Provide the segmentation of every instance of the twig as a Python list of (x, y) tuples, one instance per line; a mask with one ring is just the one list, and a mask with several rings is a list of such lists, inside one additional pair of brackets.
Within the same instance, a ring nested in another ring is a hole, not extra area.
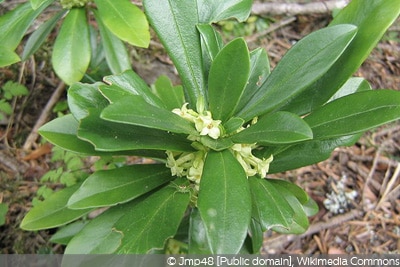
[(317, 14), (324, 14), (332, 12), (332, 10), (344, 8), (348, 4), (349, 0), (333, 0), (329, 1), (315, 2), (303, 4), (293, 3), (254, 3), (252, 7), (252, 13), (256, 15), (262, 15), (266, 14), (275, 15), (288, 15), (292, 16), (296, 15)]
[(306, 232), (300, 235), (293, 235), (295, 234), (287, 235), (281, 235), (275, 238), (268, 239), (265, 241), (263, 246), (268, 250), (280, 250), (288, 243), (300, 238), (303, 238), (314, 234), (326, 229), (328, 229), (361, 216), (362, 216), (362, 212), (358, 210), (353, 210), (345, 214), (333, 217), (330, 221), (324, 222), (319, 222), (312, 224)]
[(24, 151), (25, 150), (30, 150), (38, 137), (38, 130), (47, 120), (52, 108), (57, 102), (61, 96), (65, 88), (65, 84), (61, 81), (55, 90), (44, 108), (41, 113), (40, 116), (36, 122), (30, 134), (27, 138), (23, 146)]
[(397, 186), (392, 192), (392, 190), (395, 185), (395, 183), (400, 176), (400, 164), (398, 164), (393, 175), (388, 184), (380, 200), (377, 205), (377, 208), (379, 208), (386, 200), (392, 193), (399, 189), (399, 186)]
[(257, 34), (252, 35), (247, 38), (246, 39), (247, 42), (253, 42), (259, 38), (259, 37), (264, 36), (274, 31), (295, 21), (296, 19), (296, 17), (289, 17), (289, 18), (281, 20), (273, 24), (265, 30), (260, 32), (255, 33)]

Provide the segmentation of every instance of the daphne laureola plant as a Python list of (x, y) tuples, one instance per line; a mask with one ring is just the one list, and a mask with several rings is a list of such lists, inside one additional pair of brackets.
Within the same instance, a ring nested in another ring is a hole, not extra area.
[[(106, 77), (104, 81), (92, 84), (76, 83), (69, 88), (68, 101), (71, 114), (51, 121), (40, 129), (40, 133), (51, 142), (65, 149), (88, 155), (140, 156), (155, 159), (155, 164), (126, 165), (115, 169), (96, 171), (82, 183), (60, 190), (28, 213), (21, 224), (22, 229), (35, 230), (65, 226), (58, 233), (67, 245), (65, 253), (126, 253), (183, 252), (196, 254), (211, 253), (257, 253), (262, 246), (263, 232), (271, 230), (283, 233), (303, 233), (308, 227), (308, 217), (316, 213), (317, 205), (300, 187), (286, 180), (268, 178), (268, 174), (280, 172), (312, 164), (327, 159), (335, 147), (353, 145), (364, 131), (400, 118), (400, 93), (392, 90), (372, 90), (365, 79), (351, 77), (399, 14), (400, 4), (399, 0), (353, 1), (335, 17), (328, 27), (312, 33), (296, 43), (271, 72), (266, 51), (260, 48), (250, 51), (242, 37), (225, 44), (212, 23), (232, 17), (242, 21), (248, 17), (252, 2), (235, 0), (222, 1), (204, 0), (190, 1), (144, 0), (143, 4), (148, 19), (178, 70), (183, 86), (174, 86), (163, 76), (151, 88), (132, 70)], [(100, 215), (76, 228), (72, 222), (101, 207), (109, 207)], [(171, 243), (178, 244), (179, 250), (171, 250)]]

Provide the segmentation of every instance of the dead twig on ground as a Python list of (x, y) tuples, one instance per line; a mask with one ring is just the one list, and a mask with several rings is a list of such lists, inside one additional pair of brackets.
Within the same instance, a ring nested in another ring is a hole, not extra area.
[(348, 4), (349, 0), (330, 0), (332, 1), (313, 2), (304, 4), (292, 3), (254, 3), (252, 9), (252, 13), (256, 15), (263, 15), (267, 14), (272, 15), (288, 15), (293, 16), (297, 15), (318, 14), (322, 14), (331, 13), (335, 9), (342, 9)]
[(333, 217), (328, 221), (320, 222), (310, 225), (309, 229), (304, 233), (300, 235), (293, 235), (295, 234), (287, 235), (281, 235), (274, 238), (267, 238), (264, 243), (263, 247), (267, 249), (267, 253), (277, 253), (285, 247), (285, 245), (297, 239), (300, 239), (312, 235), (324, 230), (329, 229), (348, 221), (358, 218), (362, 216), (362, 212), (358, 210), (353, 210), (347, 213)]
[(296, 17), (289, 17), (289, 18), (281, 20), (273, 24), (265, 30), (260, 32), (258, 32), (252, 35), (247, 38), (246, 39), (247, 42), (253, 42), (257, 40), (257, 39), (270, 33), (276, 30), (293, 22), (296, 20)]
[(55, 104), (56, 104), (64, 91), (66, 85), (62, 82), (60, 82), (56, 89), (54, 91), (46, 105), (42, 111), (32, 130), (30, 134), (27, 138), (22, 148), (26, 151), (30, 150), (36, 141), (38, 137), (38, 130), (48, 119), (50, 113)]

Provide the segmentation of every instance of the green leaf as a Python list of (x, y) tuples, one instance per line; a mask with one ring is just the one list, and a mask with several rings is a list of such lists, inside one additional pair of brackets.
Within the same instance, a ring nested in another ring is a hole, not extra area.
[(236, 143), (242, 143), (277, 144), (287, 144), (312, 139), (313, 135), (313, 132), (305, 121), (296, 115), (288, 112), (278, 112), (269, 114), (263, 117), (255, 124), (232, 136), (231, 139)]
[(252, 218), (251, 221), (249, 229), (250, 237), (251, 235), (252, 247), (252, 253), (254, 254), (258, 254), (263, 246), (264, 236), (262, 228), (259, 222)]
[(240, 100), (248, 80), (250, 68), (250, 63), (249, 52), (246, 43), (243, 38), (238, 38), (227, 44), (218, 54), (211, 65), (208, 81), (209, 109), (215, 119), (226, 121), (232, 116)]
[(79, 233), (83, 228), (83, 227), (87, 225), (87, 223), (88, 222), (80, 220), (82, 221), (77, 221), (67, 225), (61, 228), (53, 235), (52, 236), (49, 241), (55, 243), (65, 245), (67, 245), (73, 237)]
[(163, 248), (165, 241), (176, 233), (190, 200), (190, 193), (185, 193), (177, 192), (172, 183), (147, 197), (136, 205), (130, 210), (126, 210), (126, 214), (118, 220), (114, 227), (115, 230), (121, 232), (123, 236), (122, 242), (116, 253), (142, 254), (147, 253), (153, 249)]
[(0, 226), (4, 225), (6, 220), (6, 215), (8, 211), (8, 207), (7, 204), (4, 203), (0, 203)]
[(28, 95), (29, 93), (29, 91), (24, 85), (17, 82), (9, 81), (8, 81), (3, 85), (2, 89), (3, 89), (5, 93), (10, 93), (11, 95), (10, 99), (15, 96), (21, 96)]
[(400, 118), (400, 92), (389, 90), (378, 90), (376, 91), (366, 91), (353, 94), (337, 99), (327, 104), (316, 110), (303, 119), (309, 124), (313, 131), (315, 139), (325, 139), (355, 134), (361, 132), (365, 131)]
[(103, 46), (105, 54), (106, 59), (109, 67), (113, 74), (117, 74), (121, 73), (126, 70), (131, 69), (131, 65), (130, 58), (123, 42), (119, 39), (111, 32), (105, 26), (102, 21), (103, 18), (94, 10), (94, 14), (100, 31), (101, 38), (101, 42)]
[(276, 228), (280, 228), (289, 229), (290, 224), (292, 223), (292, 219), (295, 212), (290, 204), (278, 189), (267, 179), (262, 179), (253, 176), (248, 178), (252, 196), (252, 201), (253, 205), (252, 210), (252, 216), (261, 226), (263, 231), (271, 229), (272, 227)]
[(252, 0), (227, 0), (223, 1), (203, 0), (196, 0), (199, 8), (199, 12), (200, 22), (205, 23), (216, 22), (230, 18), (235, 18), (241, 21), (245, 21), (250, 14), (252, 4)]
[(221, 35), (209, 24), (197, 24), (197, 28), (200, 34), (201, 40), (201, 44), (203, 59), (204, 70), (205, 78), (208, 78), (208, 76), (211, 64), (224, 45), (222, 39)]
[(18, 45), (22, 39), (28, 29), (35, 19), (53, 0), (48, 0), (40, 6), (40, 8), (33, 10), (29, 2), (19, 5), (14, 9), (8, 12), (0, 17), (0, 35), (1, 45), (9, 50), (14, 50)]
[(21, 60), (19, 56), (11, 49), (8, 48), (0, 45), (0, 67), (4, 67), (18, 62)]
[(288, 234), (300, 234), (304, 233), (307, 229), (309, 225), (308, 217), (305, 212), (303, 207), (297, 198), (289, 191), (284, 187), (278, 184), (273, 185), (276, 187), (290, 205), (295, 212), (291, 218), (291, 222), (288, 227), (274, 226), (270, 229), (279, 233)]
[(213, 254), (235, 254), (239, 252), (246, 237), (251, 215), (251, 198), (248, 184), (245, 172), (240, 164), (229, 150), (225, 150), (221, 152), (216, 152), (212, 151), (208, 152), (204, 165), (203, 173), (201, 179), (197, 205), (202, 219), (205, 225), (210, 248)]
[(51, 18), (49, 19), (45, 22), (36, 30), (32, 33), (25, 45), (22, 55), (22, 61), (25, 61), (27, 59), (37, 51), (44, 42), (57, 23), (60, 19), (65, 13), (65, 11), (64, 10), (59, 12)]
[(353, 77), (346, 81), (346, 83), (329, 99), (328, 103), (339, 98), (358, 92), (371, 90), (372, 89), (369, 83), (364, 78), (358, 77)]
[(340, 24), (352, 24), (358, 27), (357, 33), (354, 39), (335, 63), (326, 73), (311, 85), (300, 95), (290, 101), (282, 108), (288, 111), (294, 112), (298, 114), (306, 114), (325, 103), (352, 75), (361, 65), (389, 27), (398, 17), (400, 13), (400, 1), (396, 0), (379, 0), (373, 1), (367, 5), (364, 0), (353, 0), (337, 15), (331, 23), (329, 28), (336, 27)]
[(105, 25), (119, 38), (133, 45), (146, 48), (149, 44), (150, 40), (149, 26), (145, 15), (139, 8), (127, 0), (114, 1), (102, 0), (95, 0), (100, 16)]
[(93, 209), (89, 209), (73, 210), (68, 208), (67, 205), (68, 200), (73, 193), (78, 189), (80, 185), (78, 184), (73, 186), (65, 188), (53, 194), (48, 198), (31, 209), (22, 221), (20, 227), (25, 230), (38, 230), (43, 229), (54, 228), (68, 223), (75, 220), (91, 211)]
[(221, 151), (229, 148), (233, 146), (234, 145), (231, 139), (227, 138), (224, 138), (214, 139), (208, 136), (201, 136), (200, 138), (200, 142), (207, 147), (216, 151)]
[(322, 29), (312, 33), (295, 44), (285, 55), (268, 77), (261, 87), (242, 110), (237, 115), (247, 121), (255, 117), (269, 112), (285, 104), (288, 99), (296, 96), (324, 74), (334, 63), (344, 51), (354, 37), (357, 31), (356, 27), (352, 25), (336, 25), (338, 26)]
[(143, 97), (131, 95), (124, 98), (117, 102), (110, 105), (104, 109), (101, 115), (103, 119), (115, 122), (140, 126), (174, 132), (175, 133), (181, 133), (198, 135), (198, 134), (193, 125), (188, 121), (182, 118), (178, 115), (170, 111), (152, 105), (146, 102)]
[(309, 198), (308, 202), (303, 204), (302, 205), (303, 208), (306, 215), (309, 216), (313, 216), (317, 214), (319, 210), (318, 204), (311, 198)]
[(90, 155), (97, 155), (102, 153), (96, 152), (93, 146), (89, 143), (80, 139), (78, 139), (77, 135), (78, 125), (78, 121), (70, 114), (53, 120), (44, 125), (39, 129), (39, 133), (44, 137), (50, 142), (66, 150)]
[(211, 252), (208, 241), (205, 226), (201, 218), (199, 210), (195, 207), (191, 212), (190, 217), (189, 240), (189, 254), (211, 254)]
[(187, 100), (193, 109), (196, 105), (196, 101), (199, 96), (203, 96), (206, 100), (205, 85), (205, 79), (203, 71), (202, 57), (200, 39), (196, 26), (199, 22), (198, 18), (197, 5), (195, 1), (172, 0), (144, 0), (143, 2), (146, 13), (151, 24), (167, 51), (180, 75)]
[(112, 226), (124, 215), (135, 206), (136, 202), (133, 201), (126, 204), (112, 207), (88, 223), (68, 244), (65, 251), (65, 254), (109, 254), (114, 253), (121, 244), (121, 240), (123, 237), (123, 233), (117, 230)]
[(13, 109), (10, 103), (6, 102), (6, 100), (5, 99), (1, 99), (0, 102), (0, 111), (6, 113), (4, 114), (11, 115), (13, 113)]
[(235, 112), (236, 113), (240, 111), (260, 89), (262, 84), (263, 84), (270, 73), (269, 60), (266, 51), (262, 48), (258, 48), (251, 52), (250, 53), (250, 72), (248, 81), (238, 105)]
[[(135, 150), (140, 155), (145, 151), (139, 151), (143, 149), (150, 150), (161, 150), (184, 151), (192, 151), (193, 149), (187, 139), (184, 137), (153, 129), (138, 126), (112, 122), (104, 120), (99, 117), (99, 111), (92, 110), (89, 116), (82, 120), (77, 134), (81, 139), (86, 140), (94, 145), (97, 151), (113, 151), (117, 152)], [(153, 152), (149, 151), (146, 154), (155, 156), (161, 153), (157, 151)], [(165, 154), (161, 152), (162, 158), (165, 158)]]
[(154, 88), (155, 94), (164, 102), (165, 106), (168, 110), (172, 110), (175, 108), (181, 108), (185, 101), (184, 96), (184, 94), (182, 86), (173, 86), (171, 80), (166, 75), (162, 75), (155, 81)]
[[(278, 173), (290, 170), (295, 169), (317, 163), (324, 160), (328, 159), (332, 152), (336, 147), (343, 146), (349, 146), (354, 144), (360, 137), (360, 135), (353, 136), (348, 136), (337, 138), (325, 140), (312, 140), (293, 145), (288, 147), (277, 153), (278, 154), (273, 153), (274, 158), (270, 165), (269, 173)], [(260, 155), (260, 157), (266, 157), (270, 155), (270, 152), (266, 151), (266, 155)]]
[[(30, 0), (30, 3), (32, 7), (32, 9), (36, 10), (37, 9), (47, 2), (49, 1), (46, 0)], [(52, 0), (52, 1), (49, 2), (51, 3), (55, 1), (56, 0)]]
[(292, 195), (298, 199), (301, 204), (304, 204), (308, 202), (309, 201), (309, 197), (305, 191), (301, 188), (295, 184), (291, 182), (285, 180), (277, 179), (269, 179), (268, 181), (274, 185), (274, 186), (279, 188), (283, 188), (287, 191)]
[(69, 11), (64, 20), (54, 44), (53, 50), (52, 61), (53, 67), (58, 76), (67, 84), (72, 84), (82, 79), (90, 63), (91, 51), (89, 29), (88, 23), (86, 17), (86, 10), (83, 8), (74, 8)]
[(114, 86), (111, 91), (105, 92), (107, 88), (104, 90), (101, 89), (102, 93), (108, 98), (109, 98), (110, 102), (115, 102), (119, 99), (126, 96), (128, 94), (135, 95), (139, 95), (143, 97), (148, 103), (154, 105), (158, 107), (165, 107), (162, 101), (152, 93), (150, 89), (143, 79), (136, 74), (133, 70), (128, 70), (123, 73), (118, 75), (114, 75), (108, 76), (103, 79), (105, 83)]
[(99, 92), (98, 88), (101, 83), (88, 84), (78, 83), (73, 84), (68, 90), (68, 105), (71, 112), (76, 119), (80, 120), (88, 116), (91, 109), (101, 110), (110, 104), (105, 97)]
[(235, 132), (242, 127), (245, 122), (243, 119), (236, 117), (231, 117), (227, 122), (223, 124), (226, 134), (231, 134)]
[(170, 170), (163, 164), (157, 164), (155, 165), (135, 165), (122, 167), (110, 170), (106, 170), (98, 171), (88, 177), (81, 186), (71, 197), (68, 202), (68, 207), (72, 209), (81, 209), (106, 206), (111, 206), (129, 201), (142, 195), (171, 180), (172, 178)]

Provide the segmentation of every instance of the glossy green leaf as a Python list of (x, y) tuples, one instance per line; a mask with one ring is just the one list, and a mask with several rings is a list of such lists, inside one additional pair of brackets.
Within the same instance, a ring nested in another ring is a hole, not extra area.
[(114, 102), (119, 99), (126, 96), (127, 94), (138, 95), (142, 96), (147, 102), (153, 105), (160, 107), (164, 107), (163, 102), (154, 95), (144, 80), (140, 77), (132, 70), (129, 70), (119, 75), (115, 75), (104, 77), (104, 82), (110, 85), (115, 86), (106, 92), (101, 90), (104, 95), (112, 102)]
[(87, 77), (92, 81), (99, 81), (103, 79), (104, 73), (109, 73), (110, 71), (105, 58), (105, 54), (103, 46), (101, 42), (101, 39), (99, 31), (89, 24), (89, 32), (91, 48), (91, 60), (88, 68), (89, 72)]
[(331, 23), (329, 27), (335, 27), (340, 24), (352, 24), (358, 27), (358, 31), (354, 39), (337, 61), (321, 78), (316, 81), (303, 93), (290, 101), (282, 108), (288, 111), (294, 112), (298, 114), (306, 114), (325, 103), (352, 75), (361, 65), (389, 27), (398, 17), (400, 13), (400, 1), (396, 0), (380, 0), (372, 1), (367, 4), (362, 0), (353, 0), (337, 15)]
[(295, 212), (291, 219), (291, 223), (287, 227), (274, 226), (270, 229), (280, 233), (289, 234), (300, 234), (304, 233), (307, 229), (309, 225), (308, 217), (307, 216), (302, 205), (296, 197), (283, 187), (275, 184), (275, 185), (279, 191), (285, 198)]
[(290, 204), (278, 189), (267, 179), (262, 179), (258, 177), (253, 177), (248, 178), (252, 196), (252, 201), (253, 205), (252, 210), (252, 216), (261, 226), (264, 231), (273, 228), (271, 227), (288, 229), (292, 221), (293, 216), (295, 212)]
[(298, 201), (302, 204), (308, 203), (309, 197), (305, 191), (301, 188), (295, 184), (291, 182), (285, 180), (277, 179), (269, 179), (268, 181), (276, 187), (280, 188), (284, 188), (289, 193), (298, 199)]
[[(69, 114), (49, 122), (39, 129), (39, 133), (50, 142), (66, 150), (87, 155), (97, 155), (101, 156), (112, 155), (133, 155), (145, 157), (161, 158), (165, 158), (165, 154), (163, 151), (151, 150), (140, 150), (144, 146), (139, 147), (129, 146), (132, 142), (131, 137), (126, 143), (120, 142), (116, 142), (114, 132), (106, 132), (107, 129), (101, 128), (101, 126), (97, 125), (100, 129), (97, 133), (98, 137), (104, 134), (105, 139), (109, 138), (110, 142), (105, 143), (109, 145), (113, 143), (115, 145), (108, 149), (102, 149), (96, 150), (94, 146), (89, 142), (87, 142), (78, 137), (78, 132), (79, 122), (70, 114)], [(165, 143), (168, 144), (172, 144), (173, 148), (182, 147), (188, 147), (188, 144), (184, 145), (183, 142), (179, 142), (177, 138), (173, 139), (174, 141)], [(159, 143), (167, 141), (161, 138)], [(125, 131), (129, 131), (125, 125)], [(94, 126), (91, 130), (97, 130)], [(137, 141), (142, 143), (142, 140)]]
[(235, 18), (241, 21), (245, 21), (250, 14), (252, 4), (252, 0), (227, 0), (223, 1), (203, 0), (197, 0), (197, 5), (198, 3), (200, 22), (205, 23), (216, 22), (230, 18)]
[(89, 115), (89, 110), (94, 109), (101, 110), (106, 107), (109, 103), (105, 97), (99, 92), (98, 88), (101, 83), (88, 84), (78, 83), (74, 83), (68, 90), (68, 105), (71, 112), (77, 120), (81, 120)]
[(87, 225), (87, 221), (80, 220), (67, 225), (61, 228), (53, 235), (52, 236), (49, 241), (55, 243), (65, 245), (67, 245), (75, 235), (76, 235)]
[(58, 76), (67, 84), (73, 84), (73, 83), (81, 80), (85, 73), (90, 63), (91, 51), (88, 23), (86, 19), (86, 10), (82, 8), (74, 8), (69, 11), (64, 20), (54, 44), (52, 58), (53, 67)]
[(303, 119), (309, 124), (313, 131), (315, 139), (325, 139), (355, 134), (361, 132), (365, 131), (383, 124), (396, 120), (400, 118), (400, 92), (389, 90), (378, 90), (376, 91), (368, 91), (352, 94), (335, 100), (327, 104), (316, 110)]
[(313, 216), (317, 214), (319, 210), (318, 204), (311, 198), (310, 197), (307, 203), (302, 204), (302, 206), (306, 215), (310, 217), (311, 216)]
[(223, 124), (226, 134), (231, 134), (235, 132), (242, 127), (245, 122), (243, 119), (236, 117), (231, 117), (227, 122)]
[(18, 62), (21, 60), (19, 56), (12, 50), (6, 47), (0, 45), (0, 67), (4, 67)]
[(125, 47), (124, 43), (111, 32), (105, 26), (102, 21), (103, 18), (94, 10), (94, 13), (99, 29), (101, 37), (101, 42), (105, 53), (105, 57), (109, 67), (113, 74), (118, 74), (124, 71), (132, 68), (129, 55)]
[(155, 81), (154, 88), (155, 94), (164, 102), (165, 106), (168, 110), (172, 110), (175, 108), (181, 108), (185, 101), (184, 96), (184, 94), (182, 86), (173, 86), (173, 85), (170, 79), (166, 75), (162, 75)]
[(114, 227), (115, 230), (121, 232), (123, 236), (122, 242), (116, 253), (131, 254), (141, 254), (148, 253), (150, 250), (164, 247), (164, 242), (169, 238), (175, 235), (189, 203), (190, 199), (190, 193), (185, 193), (177, 192), (172, 183), (171, 183), (148, 197), (136, 205), (131, 210), (126, 210), (126, 214), (118, 220)]
[(206, 229), (201, 217), (198, 209), (194, 208), (191, 212), (190, 217), (189, 240), (189, 254), (211, 254), (211, 251), (209, 247), (209, 243), (207, 238)]
[(229, 148), (233, 146), (234, 144), (231, 139), (227, 138), (224, 138), (214, 139), (208, 136), (201, 136), (200, 139), (201, 143), (206, 146), (216, 151), (221, 151)]
[(213, 253), (220, 254), (235, 254), (239, 252), (246, 237), (251, 215), (251, 198), (248, 184), (245, 172), (240, 164), (229, 150), (225, 150), (221, 152), (216, 152), (212, 151), (208, 152), (204, 165), (203, 173), (201, 179), (197, 205), (202, 219), (205, 225), (210, 248)]
[(123, 237), (123, 233), (117, 230), (112, 226), (129, 210), (135, 207), (136, 203), (137, 202), (133, 201), (126, 204), (112, 207), (89, 222), (68, 244), (64, 253), (67, 254), (109, 254), (114, 253), (121, 244), (121, 241)]
[(39, 129), (39, 133), (44, 137), (50, 142), (66, 150), (90, 155), (97, 155), (100, 153), (95, 151), (94, 147), (89, 143), (77, 138), (78, 125), (78, 121), (70, 114), (53, 120), (44, 125)]
[(196, 26), (199, 22), (198, 18), (197, 5), (195, 1), (172, 0), (144, 0), (143, 2), (146, 13), (151, 24), (167, 51), (179, 73), (185, 93), (186, 99), (189, 103), (191, 108), (195, 107), (198, 96), (205, 96), (205, 79), (203, 71), (202, 58), (200, 39)]
[(253, 218), (252, 217), (249, 229), (250, 237), (251, 235), (252, 247), (252, 253), (254, 254), (258, 254), (260, 251), (263, 245), (264, 237), (264, 233), (260, 224), (260, 223)]
[[(30, 0), (30, 3), (33, 9), (35, 10), (44, 4), (47, 4), (45, 3), (49, 1), (46, 0)], [(49, 2), (51, 3), (55, 1), (56, 0), (52, 0), (52, 1)]]
[(121, 39), (133, 45), (140, 47), (148, 47), (150, 40), (149, 26), (145, 15), (139, 8), (127, 0), (112, 1), (104, 0), (94, 0), (98, 9), (100, 17), (106, 26), (117, 36)]
[(337, 26), (322, 29), (312, 33), (295, 44), (285, 55), (270, 74), (265, 82), (248, 103), (237, 115), (245, 120), (249, 120), (256, 116), (264, 114), (284, 105), (286, 101), (300, 93), (325, 73), (341, 55), (354, 37), (357, 31), (356, 27), (352, 25), (337, 25)]
[(38, 29), (33, 32), (27, 41), (25, 46), (21, 57), (23, 62), (27, 59), (37, 51), (44, 42), (57, 23), (65, 13), (65, 11), (64, 10), (59, 12), (51, 18), (49, 19), (41, 25)]
[(8, 48), (10, 50), (14, 50), (18, 45), (22, 39), (28, 29), (35, 19), (53, 0), (48, 0), (37, 9), (33, 10), (29, 2), (19, 5), (14, 9), (6, 13), (0, 17), (0, 34), (1, 46)]
[[(270, 165), (269, 173), (278, 173), (306, 166), (320, 162), (324, 160), (328, 159), (334, 149), (340, 146), (349, 146), (354, 144), (360, 137), (360, 135), (353, 136), (348, 136), (337, 138), (325, 140), (312, 140), (293, 145), (276, 154), (273, 154), (274, 158)], [(266, 157), (271, 154), (267, 151), (267, 155), (260, 155), (260, 157)]]
[(249, 52), (246, 43), (243, 38), (238, 38), (227, 44), (218, 54), (212, 63), (208, 79), (208, 85), (209, 109), (211, 112), (214, 119), (226, 121), (232, 116), (240, 100), (248, 80), (250, 68), (250, 63)]
[(75, 220), (91, 211), (93, 209), (89, 209), (73, 210), (68, 208), (67, 205), (68, 200), (73, 193), (78, 189), (80, 185), (78, 184), (61, 190), (53, 194), (48, 198), (42, 202), (38, 204), (30, 210), (21, 223), (20, 227), (25, 230), (38, 230), (43, 229), (54, 228), (68, 223)]
[(182, 118), (178, 115), (168, 110), (154, 106), (148, 103), (140, 96), (135, 96), (131, 95), (124, 98), (117, 102), (110, 105), (104, 109), (101, 115), (101, 118), (111, 121), (157, 129), (179, 133), (192, 134), (196, 135), (198, 134), (193, 125), (188, 121)]
[(250, 72), (248, 81), (238, 105), (235, 112), (236, 113), (240, 111), (260, 89), (261, 85), (264, 83), (270, 72), (269, 60), (266, 52), (262, 47), (250, 52)]
[(211, 64), (224, 45), (222, 39), (221, 35), (216, 31), (212, 25), (208, 24), (197, 24), (197, 30), (199, 31), (201, 39), (201, 44), (203, 59), (204, 70), (205, 78), (208, 78), (208, 76)]
[(106, 170), (98, 171), (88, 177), (81, 186), (71, 197), (68, 202), (68, 207), (72, 209), (82, 209), (94, 207), (110, 206), (126, 202), (138, 197), (171, 180), (172, 179), (171, 172), (164, 164), (158, 164), (152, 165), (138, 165), (126, 166), (110, 170)]
[(312, 130), (305, 121), (293, 113), (285, 112), (278, 112), (270, 114), (263, 117), (255, 124), (232, 136), (231, 139), (236, 143), (249, 143), (272, 144), (287, 144), (312, 139), (313, 135)]
[[(161, 131), (155, 129), (151, 129), (138, 126), (112, 122), (104, 120), (99, 117), (99, 111), (92, 110), (89, 116), (81, 120), (81, 123), (77, 134), (80, 138), (93, 144), (97, 151), (114, 151), (115, 153), (123, 151), (135, 150), (140, 155), (147, 150), (161, 150), (184, 151), (192, 151), (193, 149), (187, 139), (184, 137)], [(165, 155), (165, 153), (148, 151), (146, 154), (155, 156), (161, 153), (163, 159)]]
[(353, 77), (346, 81), (346, 83), (329, 99), (328, 103), (339, 98), (358, 92), (371, 90), (372, 89), (369, 83), (364, 78), (358, 77)]

